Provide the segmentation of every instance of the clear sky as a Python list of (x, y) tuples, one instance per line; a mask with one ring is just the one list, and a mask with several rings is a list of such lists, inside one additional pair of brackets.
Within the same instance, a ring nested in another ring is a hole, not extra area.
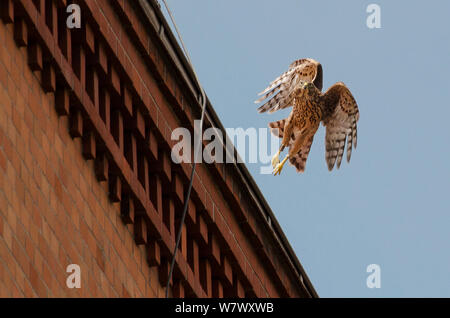
[[(304, 174), (297, 174), (292, 166), (286, 165), (280, 177), (259, 174), (260, 163), (247, 165), (270, 205), (310, 279), (321, 297), (450, 297), (450, 124), (450, 0), (421, 1), (305, 0), (168, 0), (202, 84), (225, 127), (267, 127), (268, 122), (287, 117), (289, 110), (270, 114), (258, 114), (254, 103), (257, 93), (298, 58), (311, 57), (322, 63), (324, 70), (324, 90), (339, 80), (347, 84), (357, 101), (361, 116), (358, 125), (358, 148), (354, 150), (350, 164), (343, 162), (340, 170), (328, 171), (324, 157), (324, 128), (320, 127), (314, 141)], [(369, 29), (366, 25), (366, 8), (371, 2), (381, 6), (381, 29)], [(369, 289), (366, 285), (368, 264), (379, 264), (381, 268), (381, 289)]]

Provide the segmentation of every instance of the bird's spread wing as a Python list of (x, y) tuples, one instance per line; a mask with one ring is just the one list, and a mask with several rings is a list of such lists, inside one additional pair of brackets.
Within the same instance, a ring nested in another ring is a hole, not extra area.
[[(296, 167), (297, 172), (304, 172), (306, 166), (306, 162), (313, 142), (313, 136), (311, 136), (297, 154), (289, 158), (289, 162)], [(269, 123), (269, 126), (271, 130), (272, 134), (278, 137), (283, 138), (286, 119), (283, 119), (278, 121)], [(293, 132), (289, 141), (288, 147), (291, 147), (299, 136), (294, 133)]]
[(270, 113), (290, 106), (293, 98), (295, 94), (294, 93), (299, 84), (306, 81), (314, 83), (316, 87), (320, 90), (322, 89), (322, 67), (320, 63), (312, 59), (301, 59), (292, 63), (287, 71), (271, 82), (267, 88), (258, 95), (263, 95), (254, 103), (259, 103), (269, 98), (263, 105), (257, 109), (261, 113), (268, 111)]
[(326, 151), (326, 161), (330, 172), (336, 163), (338, 169), (341, 163), (346, 141), (347, 139), (347, 161), (350, 161), (353, 145), (356, 149), (357, 143), (357, 122), (359, 119), (359, 112), (357, 104), (354, 98), (348, 88), (342, 82), (332, 85), (323, 96), (324, 100), (323, 124), (326, 126), (326, 137), (325, 141)]

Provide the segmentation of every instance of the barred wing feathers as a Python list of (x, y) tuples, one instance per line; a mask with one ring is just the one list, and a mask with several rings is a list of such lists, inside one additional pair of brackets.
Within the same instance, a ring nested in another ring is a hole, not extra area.
[(294, 93), (299, 84), (306, 81), (309, 82), (313, 82), (318, 89), (321, 90), (323, 85), (322, 81), (323, 77), (322, 67), (320, 63), (312, 59), (300, 59), (290, 64), (288, 71), (285, 72), (269, 84), (269, 86), (258, 95), (263, 95), (254, 103), (259, 103), (269, 98), (265, 103), (258, 108), (259, 113), (267, 112), (271, 113), (287, 107), (292, 106), (292, 101), (294, 97)]
[(347, 160), (349, 163), (352, 152), (352, 148), (357, 146), (357, 122), (359, 119), (359, 112), (357, 104), (349, 89), (341, 81), (330, 87), (323, 95), (324, 107), (323, 123), (326, 128), (325, 144), (326, 152), (326, 161), (330, 172), (335, 164), (339, 170), (344, 152), (345, 144), (347, 140)]

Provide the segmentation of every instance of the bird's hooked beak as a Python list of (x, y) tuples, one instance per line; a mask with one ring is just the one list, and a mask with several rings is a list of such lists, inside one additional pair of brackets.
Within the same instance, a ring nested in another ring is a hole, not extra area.
[(307, 88), (310, 84), (309, 82), (305, 81), (304, 83), (303, 81), (302, 88), (303, 89)]

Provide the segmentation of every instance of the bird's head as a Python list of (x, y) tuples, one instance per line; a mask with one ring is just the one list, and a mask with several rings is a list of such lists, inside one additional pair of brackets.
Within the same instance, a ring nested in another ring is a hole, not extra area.
[(307, 95), (309, 96), (314, 94), (317, 90), (317, 89), (313, 83), (305, 81), (306, 82), (301, 83), (300, 87), (303, 96)]
[(313, 83), (311, 82), (309, 82), (305, 81), (304, 83), (303, 81), (302, 88), (302, 89), (306, 90), (310, 91), (308, 90), (313, 90), (315, 87)]

